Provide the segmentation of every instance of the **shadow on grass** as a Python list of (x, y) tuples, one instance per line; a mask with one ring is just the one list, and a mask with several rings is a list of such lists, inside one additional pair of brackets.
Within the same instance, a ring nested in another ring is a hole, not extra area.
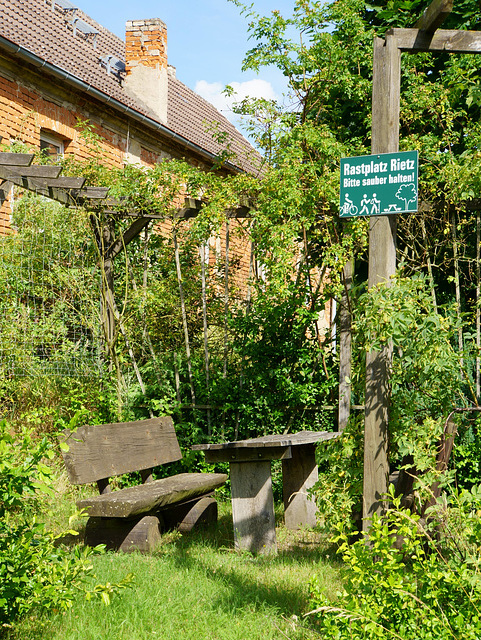
[[(317, 573), (324, 574), (327, 582), (332, 581), (334, 588), (339, 582), (335, 548), (329, 545), (325, 536), (312, 530), (289, 531), (282, 525), (282, 512), (278, 511), (276, 532), (279, 552), (275, 555), (254, 555), (247, 552), (235, 552), (234, 547), (233, 523), (229, 505), (222, 504), (217, 522), (181, 535), (177, 532), (164, 533), (160, 547), (150, 557), (153, 564), (167, 555), (174, 572), (193, 581), (193, 589), (197, 588), (195, 575), (199, 575), (199, 581), (207, 579), (213, 587), (208, 606), (211, 611), (232, 615), (234, 620), (241, 620), (247, 611), (266, 619), (265, 623), (275, 627), (279, 624), (287, 624), (292, 631), (288, 637), (304, 640), (317, 637), (312, 619), (302, 620), (302, 616), (309, 608), (307, 582)], [(14, 633), (3, 636), (12, 640), (47, 640), (53, 636), (47, 619), (45, 628), (38, 619), (36, 629), (24, 627), (20, 635)], [(129, 563), (137, 562), (135, 557), (119, 554), (109, 554), (119, 572), (133, 570)], [(79, 536), (63, 542), (69, 545), (79, 544)], [(278, 629), (283, 638), (285, 633)]]
[[(244, 551), (238, 552), (234, 550), (234, 540), (232, 518), (230, 512), (219, 516), (218, 522), (175, 538), (175, 552), (170, 548), (169, 555), (181, 572), (204, 571), (207, 575), (211, 569), (211, 563), (207, 555), (195, 551), (207, 547), (216, 553), (235, 558), (233, 562), (217, 563), (214, 574), (210, 573), (210, 579), (222, 584), (221, 594), (210, 606), (226, 611), (249, 609), (262, 610), (266, 608), (276, 610), (285, 620), (297, 615), (297, 621), (308, 609), (308, 581), (317, 572), (333, 573), (335, 586), (339, 584), (337, 574), (341, 565), (337, 560), (336, 547), (328, 542), (327, 536), (309, 529), (289, 531), (280, 522), (276, 528), (278, 554), (253, 554)], [(297, 623), (314, 634), (310, 619)], [(305, 582), (301, 584), (299, 574), (306, 576)], [(162, 555), (162, 547), (155, 553)], [(277, 577), (271, 577), (277, 571)]]
[[(276, 533), (278, 554), (252, 554), (242, 551), (237, 553), (244, 556), (254, 558), (259, 562), (264, 561), (269, 563), (291, 559), (294, 563), (305, 560), (314, 564), (323, 561), (331, 561), (336, 555), (336, 547), (329, 542), (327, 535), (308, 528), (292, 531), (285, 528), (281, 511), (276, 514)], [(232, 517), (230, 512), (220, 514), (217, 522), (204, 527), (200, 526), (188, 533), (183, 534), (178, 540), (178, 548), (187, 548), (201, 542), (213, 549), (234, 551), (234, 537)]]
[[(186, 550), (200, 543), (212, 549), (224, 552), (229, 551), (245, 557), (255, 558), (257, 562), (265, 562), (269, 564), (290, 561), (294, 563), (305, 561), (315, 564), (324, 561), (332, 563), (332, 559), (336, 557), (336, 546), (329, 543), (327, 535), (310, 529), (301, 529), (293, 532), (284, 527), (282, 511), (278, 509), (276, 513), (276, 533), (278, 550), (278, 554), (253, 554), (243, 551), (234, 551), (235, 546), (232, 515), (228, 506), (219, 516), (217, 522), (207, 525), (198, 525), (192, 531), (181, 535), (174, 531), (167, 531), (162, 534), (162, 542), (158, 552), (162, 553), (162, 548), (170, 543), (173, 538), (179, 551)], [(67, 534), (57, 539), (57, 543), (72, 548), (84, 542), (85, 526), (86, 520), (77, 528), (77, 535)]]

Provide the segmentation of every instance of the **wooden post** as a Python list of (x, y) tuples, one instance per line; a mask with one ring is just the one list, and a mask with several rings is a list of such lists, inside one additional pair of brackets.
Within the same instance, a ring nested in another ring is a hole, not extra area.
[(481, 378), (480, 374), (481, 364), (480, 354), (481, 344), (481, 313), (480, 309), (481, 293), (481, 216), (478, 210), (476, 218), (476, 299), (476, 348), (476, 373), (475, 378), (477, 403), (479, 404), (481, 391)]
[(312, 488), (318, 479), (318, 469), (315, 454), (316, 447), (313, 443), (297, 447), (292, 447), (292, 457), (282, 460), (284, 515), (286, 528), (293, 530), (298, 529), (303, 526), (313, 528), (316, 524), (316, 508), (315, 500), (308, 495), (308, 490)]
[(235, 543), (236, 549), (264, 554), (277, 553), (277, 546), (275, 532), (275, 521), (271, 474), (271, 460), (261, 460), (257, 462), (230, 462), (230, 469), (232, 496), (232, 503)]
[(354, 259), (350, 259), (346, 264), (343, 271), (343, 280), (344, 288), (340, 303), (339, 316), (339, 389), (338, 412), (338, 430), (341, 431), (346, 427), (350, 415), (351, 399), (351, 364), (352, 354), (351, 341), (352, 321), (349, 297), (349, 292), (352, 285)]
[(112, 244), (114, 237), (114, 224), (110, 217), (102, 226), (101, 231), (101, 240), (99, 248), (101, 256), (102, 282), (102, 309), (101, 311), (104, 337), (106, 345), (106, 349), (111, 362), (113, 359), (113, 355), (115, 335), (114, 291), (113, 257), (109, 254), (107, 250)]
[[(382, 513), (383, 507), (382, 498), (387, 489), (389, 471), (388, 454), (388, 430), (389, 380), (392, 350), (389, 345), (382, 350), (369, 352), (366, 357), (365, 430), (364, 458), (363, 517), (363, 529), (367, 530), (370, 525), (370, 519), (374, 513)], [(400, 84), (400, 52), (395, 37), (388, 35), (385, 41), (377, 37), (374, 42), (373, 68), (372, 121), (372, 154), (398, 152), (399, 136)], [(386, 281), (395, 273), (396, 263), (396, 216), (375, 216), (370, 218), (369, 243), (369, 263), (368, 284), (370, 288), (381, 282)]]

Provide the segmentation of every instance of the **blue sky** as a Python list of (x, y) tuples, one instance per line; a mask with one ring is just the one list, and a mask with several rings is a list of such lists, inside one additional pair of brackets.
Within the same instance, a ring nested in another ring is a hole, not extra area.
[[(133, 19), (160, 18), (168, 25), (168, 53), (169, 63), (176, 67), (178, 79), (211, 101), (229, 117), (229, 108), (221, 94), (225, 85), (232, 84), (240, 96), (253, 95), (269, 98), (275, 97), (280, 98), (285, 89), (283, 76), (276, 69), (264, 69), (257, 75), (253, 72), (241, 73), (243, 55), (251, 46), (247, 36), (247, 20), (235, 5), (226, 0), (76, 0), (75, 4), (94, 19), (120, 37), (125, 38), (125, 21)], [(267, 15), (273, 10), (278, 10), (285, 16), (291, 15), (295, 0), (255, 0), (254, 7), (260, 14)]]

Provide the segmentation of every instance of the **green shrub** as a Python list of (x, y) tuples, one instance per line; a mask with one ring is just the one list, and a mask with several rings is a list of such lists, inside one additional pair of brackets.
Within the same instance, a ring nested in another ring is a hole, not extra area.
[(45, 611), (64, 610), (70, 607), (77, 594), (82, 590), (88, 598), (98, 594), (108, 604), (111, 592), (129, 583), (130, 577), (117, 585), (98, 585), (90, 592), (86, 591), (84, 584), (85, 579), (92, 569), (90, 557), (95, 550), (78, 547), (71, 551), (59, 544), (59, 537), (47, 531), (36, 515), (41, 504), (40, 495), (45, 492), (53, 494), (51, 469), (44, 461), (54, 456), (53, 446), (46, 437), (35, 442), (28, 430), (17, 436), (9, 432), (6, 421), (0, 421), (0, 626), (9, 626), (19, 617), (34, 609)]
[(394, 506), (382, 518), (374, 517), (371, 528), (364, 538), (350, 545), (345, 531), (341, 530), (337, 539), (340, 544), (339, 550), (346, 565), (345, 589), (335, 602), (330, 602), (322, 592), (316, 579), (312, 583), (312, 602), (315, 608), (312, 614), (317, 616), (322, 636), (338, 640), (351, 639), (399, 638), (403, 640), (477, 640), (481, 635), (481, 520), (479, 516), (481, 505), (481, 486), (454, 495), (448, 500), (440, 500), (428, 513), (428, 523), (408, 510), (401, 510), (392, 486), (390, 498)]
[[(408, 471), (414, 467), (424, 482), (415, 481), (418, 503), (424, 503), (429, 496), (424, 490), (435, 482), (446, 483), (448, 475), (436, 472), (436, 458), (446, 421), (451, 412), (458, 407), (467, 412), (474, 400), (468, 375), (462, 368), (466, 363), (467, 352), (460, 353), (454, 349), (458, 325), (451, 308), (434, 307), (428, 281), (421, 275), (409, 278), (400, 273), (387, 284), (383, 282), (362, 295), (356, 310), (354, 355), (357, 363), (353, 370), (362, 369), (359, 363), (367, 350), (379, 350), (391, 344), (393, 353), (389, 389), (389, 460), (392, 471), (405, 467)], [(328, 524), (346, 520), (355, 512), (359, 512), (362, 497), (363, 461), (363, 416), (353, 414), (342, 436), (319, 447), (318, 458), (320, 466), (319, 481), (313, 490), (317, 500), (321, 516)], [(365, 380), (361, 375), (356, 381), (361, 402)], [(456, 422), (461, 422), (458, 414)]]

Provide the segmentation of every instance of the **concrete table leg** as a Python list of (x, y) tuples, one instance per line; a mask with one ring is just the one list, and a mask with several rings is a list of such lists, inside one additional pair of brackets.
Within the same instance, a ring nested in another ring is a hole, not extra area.
[(285, 524), (287, 529), (296, 529), (303, 526), (312, 527), (316, 525), (316, 506), (314, 501), (308, 496), (307, 491), (318, 481), (318, 470), (315, 457), (315, 444), (292, 447), (292, 458), (282, 461), (283, 481), (283, 495), (285, 514)]
[(277, 552), (275, 529), (274, 505), (272, 487), (270, 461), (254, 461), (252, 462), (230, 462), (230, 471), (235, 545), (236, 549), (265, 554)]

